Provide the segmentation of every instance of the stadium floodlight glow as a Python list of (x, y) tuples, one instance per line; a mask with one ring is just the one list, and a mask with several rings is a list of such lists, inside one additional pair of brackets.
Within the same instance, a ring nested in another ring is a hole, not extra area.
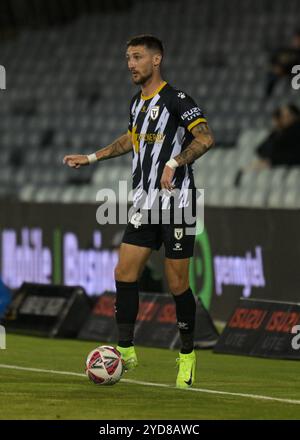
[(5, 90), (6, 88), (6, 70), (4, 66), (2, 65), (0, 65), (0, 90)]

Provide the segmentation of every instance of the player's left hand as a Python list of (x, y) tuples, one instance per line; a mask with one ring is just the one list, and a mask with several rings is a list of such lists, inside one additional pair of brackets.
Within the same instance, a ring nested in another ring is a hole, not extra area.
[(172, 180), (174, 176), (175, 170), (166, 165), (164, 168), (160, 183), (162, 189), (166, 189), (170, 191), (171, 191), (175, 188), (173, 184), (172, 185)]

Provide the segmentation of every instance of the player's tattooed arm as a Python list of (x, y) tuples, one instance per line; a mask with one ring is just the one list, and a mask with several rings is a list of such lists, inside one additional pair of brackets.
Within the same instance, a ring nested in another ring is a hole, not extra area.
[(105, 160), (126, 154), (132, 150), (132, 142), (130, 134), (124, 134), (112, 143), (106, 147), (96, 152), (97, 160), (100, 161)]
[(82, 166), (88, 165), (93, 162), (106, 160), (112, 158), (126, 154), (132, 150), (132, 144), (131, 135), (128, 133), (121, 136), (109, 145), (88, 156), (89, 155), (69, 155), (64, 157), (63, 162), (64, 163), (73, 168), (79, 168)]
[(200, 123), (192, 129), (192, 133), (194, 137), (193, 141), (190, 144), (184, 151), (167, 162), (162, 174), (161, 183), (161, 188), (171, 191), (174, 187), (172, 184), (172, 180), (174, 176), (176, 166), (182, 166), (190, 163), (194, 161), (200, 157), (214, 145), (214, 139), (211, 131), (207, 123)]
[(200, 157), (208, 151), (214, 144), (214, 140), (213, 135), (207, 123), (200, 123), (193, 128), (192, 131), (194, 138), (188, 147), (178, 155), (174, 157), (179, 166), (185, 165), (190, 163), (194, 161)]

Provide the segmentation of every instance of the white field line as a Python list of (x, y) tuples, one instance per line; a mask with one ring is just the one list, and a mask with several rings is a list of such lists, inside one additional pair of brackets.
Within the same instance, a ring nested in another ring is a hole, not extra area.
[[(189, 388), (187, 389), (180, 389), (180, 390), (192, 392), (197, 392), (211, 394), (227, 396), (242, 397), (250, 399), (255, 399), (276, 402), (292, 404), (296, 405), (300, 405), (300, 400), (273, 397), (269, 396), (252, 394), (223, 391), (214, 390), (199, 388)], [(24, 367), (13, 365), (4, 364), (0, 364), (0, 368), (32, 372), (54, 374), (71, 376), (82, 377), (86, 377), (85, 373), (80, 373), (56, 370), (43, 369)], [(121, 382), (140, 385), (146, 386), (167, 388), (179, 390), (175, 386), (159, 383), (147, 382), (122, 378)]]

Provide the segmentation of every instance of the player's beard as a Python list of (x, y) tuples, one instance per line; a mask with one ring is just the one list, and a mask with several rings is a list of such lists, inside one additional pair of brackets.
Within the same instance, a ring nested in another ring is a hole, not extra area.
[(150, 73), (146, 75), (141, 75), (141, 73), (138, 79), (134, 79), (134, 77), (132, 78), (135, 85), (142, 85), (144, 84), (152, 77), (153, 73), (154, 72), (150, 72)]

